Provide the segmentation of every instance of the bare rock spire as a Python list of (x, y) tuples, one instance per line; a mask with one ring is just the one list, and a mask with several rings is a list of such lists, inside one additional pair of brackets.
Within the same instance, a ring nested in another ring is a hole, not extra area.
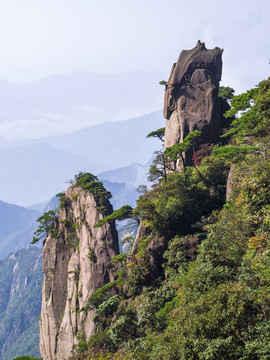
[[(199, 40), (196, 46), (192, 49), (182, 51), (177, 62), (173, 64), (165, 92), (164, 107), (164, 116), (167, 120), (165, 134), (165, 148), (169, 147), (177, 143), (183, 142), (183, 140), (188, 134), (194, 130), (198, 130), (202, 132), (201, 143), (216, 143), (221, 126), (219, 103), (218, 94), (219, 82), (221, 78), (222, 64), (222, 54), (223, 50), (217, 47), (213, 49), (207, 49), (204, 43)], [(191, 155), (187, 154), (187, 162), (189, 162)]]

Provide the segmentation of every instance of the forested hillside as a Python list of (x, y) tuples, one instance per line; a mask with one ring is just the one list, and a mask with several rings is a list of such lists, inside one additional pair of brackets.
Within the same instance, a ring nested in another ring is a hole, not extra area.
[(196, 145), (197, 133), (178, 147), (173, 146), (160, 155), (151, 168), (152, 179), (155, 178), (156, 184), (141, 195), (132, 216), (141, 222), (138, 236), (129, 255), (119, 254), (111, 261), (116, 265), (114, 282), (99, 289), (90, 297), (88, 307), (80, 310), (85, 312), (95, 308), (96, 333), (86, 342), (82, 332), (73, 359), (153, 359), (172, 360), (203, 359), (214, 360), (219, 359), (264, 360), (269, 359), (270, 349), (270, 155), (270, 78), (244, 94), (236, 96), (231, 88), (221, 88), (220, 100), (229, 103), (231, 107), (225, 114), (226, 118), (235, 119), (221, 137), (219, 145), (203, 144), (193, 153), (192, 164), (183, 164), (181, 171), (172, 164), (183, 160), (183, 153)]
[(13, 252), (5, 259), (0, 261), (0, 360), (10, 360), (17, 356), (25, 354), (33, 356), (39, 356), (39, 351), (38, 344), (39, 338), (38, 334), (39, 330), (38, 318), (41, 310), (41, 287), (43, 279), (42, 272), (42, 250), (36, 247), (30, 247), (26, 249), (20, 249)]

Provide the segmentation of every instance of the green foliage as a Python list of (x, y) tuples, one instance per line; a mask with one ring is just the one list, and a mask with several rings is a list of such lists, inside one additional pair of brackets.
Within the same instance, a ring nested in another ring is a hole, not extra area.
[(234, 96), (235, 90), (233, 88), (229, 87), (220, 86), (219, 89), (219, 97), (223, 99), (229, 101), (227, 100), (232, 100), (235, 95)]
[(75, 229), (74, 228), (71, 232), (70, 229), (67, 235), (64, 240), (65, 240), (65, 245), (68, 247), (70, 247), (78, 250), (79, 248), (79, 237), (77, 235), (75, 231)]
[(212, 210), (221, 206), (224, 202), (225, 188), (227, 177), (228, 169), (224, 162), (216, 160), (208, 164), (201, 165), (199, 172), (194, 168), (188, 166), (185, 172), (175, 173), (169, 174), (165, 183), (144, 195), (141, 195), (137, 203), (137, 207), (134, 212), (134, 215), (141, 219), (152, 230), (160, 235), (169, 236), (173, 236), (177, 234), (184, 235), (191, 231), (192, 226), (198, 221), (202, 215), (209, 216)]
[[(199, 357), (210, 359), (239, 359), (242, 352), (243, 341), (247, 340), (249, 335), (247, 330), (256, 323), (254, 315), (256, 308), (249, 297), (245, 287), (237, 284), (230, 283), (228, 284), (221, 284), (217, 288), (211, 289), (193, 302), (180, 306), (180, 311), (175, 311), (172, 321), (160, 340), (158, 349), (159, 351), (158, 359), (186, 359), (188, 358), (195, 359)], [(179, 336), (173, 336), (177, 332)]]
[(200, 242), (199, 237), (195, 236), (188, 235), (184, 237), (178, 236), (175, 237), (169, 242), (168, 247), (163, 256), (165, 260), (164, 269), (165, 267), (165, 273), (171, 277), (179, 272), (179, 269), (183, 270), (189, 262), (194, 261), (196, 258)]
[(90, 192), (94, 197), (97, 204), (97, 208), (101, 213), (106, 215), (108, 211), (108, 207), (109, 205), (108, 201), (112, 196), (110, 192), (105, 189), (102, 182), (98, 181), (98, 178), (90, 173), (83, 172), (79, 172), (75, 177), (75, 184), (72, 186), (79, 186), (83, 188), (85, 190)]
[(270, 127), (269, 123), (270, 117), (270, 113), (269, 109), (270, 103), (270, 77), (260, 83), (257, 88), (252, 89), (243, 94), (233, 97), (231, 104), (231, 109), (224, 115), (227, 117), (238, 116), (232, 123), (232, 126), (230, 130), (225, 136), (232, 136), (238, 142), (247, 142), (250, 136), (260, 139), (265, 139), (269, 138)]
[(111, 260), (111, 264), (115, 264), (115, 263), (119, 262), (123, 264), (124, 263), (126, 263), (127, 259), (127, 255), (125, 253), (121, 253), (121, 254), (114, 256)]
[(114, 211), (109, 215), (104, 218), (99, 220), (94, 226), (96, 228), (100, 227), (109, 222), (112, 221), (118, 220), (121, 221), (132, 217), (133, 211), (132, 207), (128, 205), (124, 205), (119, 209)]
[(95, 323), (100, 327), (105, 328), (109, 325), (110, 321), (111, 318), (117, 309), (120, 300), (118, 295), (113, 295), (115, 296), (111, 296), (108, 300), (103, 301), (98, 307), (95, 314), (94, 319)]
[(116, 281), (114, 281), (104, 285), (104, 286), (100, 288), (93, 293), (88, 300), (88, 305), (80, 310), (82, 311), (86, 311), (91, 307), (93, 307), (98, 308), (98, 307), (102, 302), (106, 300), (110, 297), (109, 293), (116, 285), (117, 284)]
[[(151, 165), (150, 164), (148, 179), (149, 182), (154, 182), (157, 180), (165, 179), (166, 181), (166, 176), (167, 162), (162, 149), (161, 151), (157, 151), (153, 153), (156, 155)], [(164, 144), (165, 128), (161, 128), (159, 129), (151, 132), (147, 135), (147, 139), (148, 138), (152, 137), (157, 138), (163, 142)]]
[(132, 338), (136, 338), (136, 327), (133, 325), (135, 324), (134, 319), (127, 315), (120, 315), (118, 319), (111, 327), (109, 330), (109, 335), (113, 342), (115, 343), (119, 342), (120, 338), (122, 340), (129, 340), (131, 336)]
[(60, 193), (59, 193), (55, 196), (58, 197), (59, 201), (59, 208), (67, 208), (71, 206), (71, 202), (70, 198), (66, 197), (64, 192)]
[(85, 339), (85, 335), (83, 331), (80, 331), (77, 335), (76, 337), (78, 341), (78, 343), (76, 349), (77, 352), (82, 353), (86, 351), (87, 349), (87, 344)]
[(170, 169), (176, 171), (176, 163), (178, 159), (181, 159), (182, 161), (183, 168), (185, 168), (187, 164), (184, 155), (185, 151), (186, 152), (191, 148), (195, 146), (196, 141), (197, 141), (201, 134), (201, 132), (197, 130), (194, 130), (185, 137), (183, 142), (181, 143), (177, 143), (165, 149), (164, 154), (167, 159), (172, 163), (172, 169)]
[(129, 235), (125, 237), (121, 242), (122, 244), (126, 244), (126, 243), (130, 244), (134, 242), (134, 237), (131, 235)]
[(258, 93), (258, 91), (255, 87), (254, 89), (248, 90), (247, 92), (233, 97), (231, 104), (231, 109), (227, 112), (226, 116), (228, 117), (232, 117), (236, 115), (240, 112), (241, 114), (245, 114), (253, 107), (254, 101), (255, 100)]
[(167, 83), (165, 80), (161, 80), (159, 83), (160, 85), (164, 85), (165, 87), (166, 90), (168, 84)]
[[(111, 351), (115, 351), (115, 347), (113, 343), (108, 334), (108, 330), (106, 329), (99, 328), (90, 338), (88, 342), (88, 349), (91, 349), (91, 351), (93, 355), (89, 358), (92, 359), (111, 359), (113, 354), (109, 354), (109, 357), (103, 353), (105, 349), (107, 354)], [(98, 354), (98, 350), (102, 352), (99, 354), (95, 355), (95, 350), (96, 349)]]
[(149, 133), (147, 136), (147, 138), (154, 137), (155, 139), (155, 137), (159, 139), (163, 142), (164, 140), (165, 131), (165, 127), (158, 129)]
[(221, 159), (226, 159), (234, 162), (238, 161), (242, 159), (248, 154), (254, 152), (259, 149), (255, 146), (247, 145), (239, 146), (227, 145), (229, 146), (224, 146), (217, 148), (213, 150), (213, 154)]
[(57, 221), (58, 219), (57, 210), (48, 210), (50, 211), (46, 212), (40, 217), (37, 220), (40, 224), (38, 228), (35, 232), (31, 244), (34, 244), (40, 240), (44, 240), (48, 235), (54, 236), (54, 231), (56, 228)]
[(89, 249), (88, 258), (91, 262), (96, 263), (97, 259), (97, 257), (94, 250), (90, 248)]
[(98, 178), (94, 175), (90, 173), (83, 172), (79, 172), (79, 173), (75, 175), (75, 184), (82, 187), (84, 189), (86, 189), (89, 183), (96, 181), (98, 181)]
[(147, 178), (149, 182), (154, 182), (158, 181), (160, 182), (163, 178), (166, 182), (167, 177), (166, 175), (166, 171), (169, 167), (169, 163), (166, 158), (163, 151), (156, 151), (155, 154), (156, 155), (151, 165), (150, 166), (148, 174), (148, 178)]

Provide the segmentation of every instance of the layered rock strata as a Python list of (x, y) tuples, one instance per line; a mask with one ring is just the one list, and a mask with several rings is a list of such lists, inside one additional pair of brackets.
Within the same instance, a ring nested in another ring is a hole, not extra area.
[[(212, 143), (216, 143), (221, 127), (220, 110), (218, 94), (219, 82), (221, 78), (222, 64), (222, 51), (220, 48), (206, 49), (205, 44), (198, 41), (196, 47), (190, 50), (183, 50), (180, 55), (177, 63), (174, 63), (166, 86), (164, 105), (164, 117), (167, 119), (165, 133), (165, 149), (177, 143), (181, 143), (186, 136), (195, 129), (201, 131), (201, 136), (200, 140), (201, 144)], [(186, 153), (186, 162), (190, 163), (192, 154)], [(177, 165), (181, 168), (181, 162)]]
[[(79, 310), (88, 305), (88, 299), (94, 291), (113, 280), (113, 274), (109, 265), (111, 258), (119, 253), (117, 232), (114, 223), (104, 225), (100, 228), (93, 228), (97, 221), (104, 216), (97, 210), (97, 204), (93, 195), (77, 186), (68, 188), (59, 209), (56, 234), (45, 239), (43, 253), (43, 268), (44, 276), (42, 306), (40, 325), (40, 347), (41, 355), (44, 360), (65, 360), (70, 358), (73, 350), (81, 338), (87, 340), (95, 332), (94, 309), (84, 312)], [(112, 206), (108, 202), (108, 207)]]

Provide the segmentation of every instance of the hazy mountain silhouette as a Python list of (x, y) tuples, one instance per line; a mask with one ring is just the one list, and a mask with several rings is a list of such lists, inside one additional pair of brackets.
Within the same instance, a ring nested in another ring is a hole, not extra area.
[(0, 126), (2, 135), (14, 138), (36, 138), (44, 135), (48, 135), (69, 133), (96, 124), (111, 121), (123, 120), (148, 113), (159, 108), (162, 102), (163, 90), (159, 85), (159, 81), (163, 75), (161, 72), (151, 72), (135, 71), (126, 73), (110, 74), (96, 74), (85, 72), (79, 72), (65, 76), (54, 75), (34, 82), (18, 84), (0, 80)]
[(41, 214), (40, 212), (30, 209), (0, 201), (0, 260), (9, 254), (8, 253), (20, 247), (25, 247), (29, 245), (32, 240), (34, 232), (37, 226), (36, 220)]
[(154, 151), (160, 147), (160, 143), (155, 139), (146, 139), (146, 135), (151, 131), (164, 126), (164, 120), (160, 110), (142, 117), (120, 122), (109, 122), (84, 129), (72, 134), (39, 139), (39, 140), (24, 142), (25, 145), (5, 148), (0, 148), (0, 160), (1, 164), (0, 173), (1, 188), (0, 193), (0, 199), (12, 203), (16, 203), (24, 206), (45, 201), (67, 187), (66, 182), (71, 179), (80, 171), (85, 171), (97, 174), (103, 171), (122, 168), (134, 163), (139, 163), (119, 172), (112, 177), (105, 176), (101, 177), (113, 182), (126, 183), (136, 186), (144, 181), (146, 172), (140, 164), (144, 164), (151, 158)]

